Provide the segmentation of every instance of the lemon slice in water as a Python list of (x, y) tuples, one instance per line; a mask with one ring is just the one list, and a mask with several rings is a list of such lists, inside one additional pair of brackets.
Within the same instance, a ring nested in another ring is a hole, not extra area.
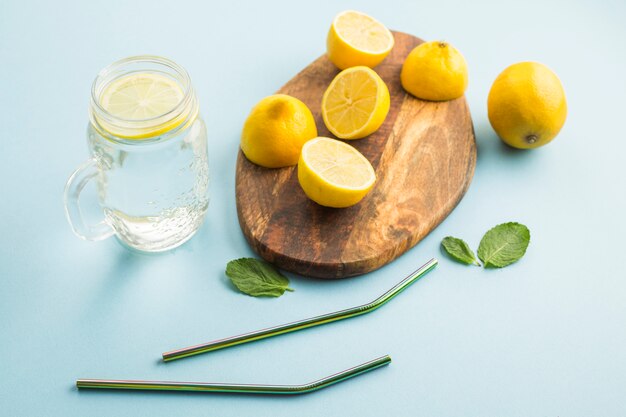
[[(99, 119), (100, 124), (108, 131), (117, 136), (133, 139), (139, 139), (159, 135), (177, 127), (184, 119), (181, 114), (168, 117), (168, 113), (175, 109), (180, 103), (184, 96), (183, 90), (175, 80), (167, 76), (156, 73), (133, 73), (121, 77), (114, 80), (105, 87), (99, 98), (100, 106), (110, 114), (124, 122), (114, 125)], [(128, 124), (128, 128), (123, 127)]]

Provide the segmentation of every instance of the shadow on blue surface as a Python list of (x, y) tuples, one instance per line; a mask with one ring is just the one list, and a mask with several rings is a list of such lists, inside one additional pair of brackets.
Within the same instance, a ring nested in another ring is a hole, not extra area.
[(479, 120), (475, 122), (475, 134), (477, 146), (477, 165), (481, 163), (481, 160), (491, 159), (491, 154), (496, 154), (514, 160), (525, 160), (531, 158), (536, 157), (537, 153), (532, 150), (527, 150), (517, 149), (507, 145), (501, 141), (487, 120)]

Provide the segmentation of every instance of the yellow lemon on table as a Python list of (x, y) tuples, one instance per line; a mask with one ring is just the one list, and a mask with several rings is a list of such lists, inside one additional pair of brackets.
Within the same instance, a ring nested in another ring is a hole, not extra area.
[(371, 164), (360, 152), (350, 145), (338, 140), (323, 137), (319, 137), (307, 142), (303, 147), (298, 166), (298, 179), (301, 186), (307, 196), (318, 204), (329, 207), (342, 208), (351, 206), (359, 202), (372, 188), (376, 179), (376, 174)]
[(168, 113), (176, 108), (184, 98), (184, 94), (180, 85), (174, 79), (157, 73), (139, 72), (126, 75), (115, 79), (105, 86), (99, 97), (99, 105), (108, 113), (118, 119), (128, 122), (128, 128), (124, 127), (124, 123), (110, 123), (102, 117), (97, 117), (98, 123), (106, 130), (116, 136), (131, 139), (142, 139), (162, 134), (179, 126), (186, 118), (188, 114), (181, 114), (173, 118), (169, 117)]
[(544, 65), (536, 62), (520, 62), (512, 65), (507, 68), (497, 77), (492, 86), (488, 98), (488, 115), (491, 125), (502, 140), (507, 144), (515, 148), (526, 149), (540, 147), (550, 142), (559, 132), (565, 122), (567, 113), (567, 105), (564, 90), (560, 81), (554, 72)]
[(406, 91), (418, 98), (433, 101), (444, 101), (459, 98), (464, 94), (468, 84), (468, 75), (467, 64), (462, 54), (454, 47), (447, 42), (439, 41), (421, 43), (411, 51), (403, 64), (401, 72), (401, 84)]
[(384, 25), (373, 18), (363, 13), (349, 10), (339, 13), (332, 22), (327, 38), (327, 53), (330, 60), (340, 69), (361, 65), (371, 67), (378, 65), (390, 52), (394, 44), (394, 39), (392, 34)]
[(342, 71), (335, 77), (323, 95), (321, 108), (323, 120), (328, 130), (340, 139), (356, 139), (365, 137), (376, 131), (383, 123), (388, 113), (390, 106), (390, 95), (387, 86), (376, 72), (366, 66), (357, 66)]
[(317, 136), (317, 130), (313, 116), (308, 107), (301, 101), (293, 97), (281, 93), (263, 98), (252, 110), (245, 122), (241, 137), (241, 148), (245, 156), (252, 162), (263, 167), (274, 168), (289, 166), (297, 164), (302, 147), (305, 142)]

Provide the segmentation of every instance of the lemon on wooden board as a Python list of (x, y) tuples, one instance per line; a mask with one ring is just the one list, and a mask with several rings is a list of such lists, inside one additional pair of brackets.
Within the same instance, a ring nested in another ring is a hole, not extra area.
[(277, 94), (266, 97), (257, 103), (245, 121), (241, 137), (241, 148), (245, 156), (252, 162), (263, 167), (274, 168), (289, 166), (297, 164), (302, 147), (305, 142), (317, 136), (317, 130), (313, 116), (308, 107), (301, 101), (291, 96), (282, 94)]
[(556, 74), (545, 65), (535, 62), (520, 62), (507, 67), (494, 81), (488, 96), (488, 115), (490, 123), (503, 142), (515, 148), (528, 149), (542, 146), (550, 142), (559, 132), (565, 122), (567, 113), (567, 105), (564, 90), (560, 81)]
[(335, 77), (323, 95), (321, 108), (323, 120), (328, 130), (340, 139), (356, 139), (365, 137), (376, 131), (383, 123), (388, 113), (390, 106), (390, 96), (389, 91), (385, 83), (375, 71), (365, 66), (356, 66), (342, 71)]
[(433, 101), (445, 101), (462, 97), (468, 85), (468, 75), (467, 64), (462, 54), (454, 47), (447, 42), (439, 41), (423, 42), (413, 49), (404, 61), (401, 72), (401, 84), (406, 91), (418, 98)]
[(172, 118), (165, 116), (180, 104), (185, 94), (178, 82), (168, 76), (156, 73), (138, 72), (122, 76), (115, 79), (105, 86), (99, 96), (99, 104), (108, 114), (121, 121), (110, 122), (105, 118), (96, 116), (98, 123), (106, 130), (113, 135), (129, 139), (143, 139), (148, 137), (157, 136), (175, 128), (182, 123), (187, 115), (182, 114)]
[(327, 36), (327, 53), (330, 60), (340, 69), (345, 69), (350, 67), (362, 65), (372, 67), (379, 65), (389, 53), (394, 45), (394, 39), (392, 34), (382, 23), (363, 13), (349, 10), (339, 13), (333, 20)]
[(329, 207), (340, 208), (348, 207), (358, 203), (372, 188), (376, 179), (376, 174), (371, 164), (360, 152), (350, 145), (338, 140), (323, 137), (319, 137), (307, 142), (303, 147), (298, 166), (298, 179), (301, 186), (307, 196), (318, 204)]

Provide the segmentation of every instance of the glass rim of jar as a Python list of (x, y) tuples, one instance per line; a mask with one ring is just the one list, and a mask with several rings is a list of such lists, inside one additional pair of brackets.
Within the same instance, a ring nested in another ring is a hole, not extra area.
[[(138, 55), (128, 57), (114, 62), (99, 71), (92, 84), (90, 103), (90, 120), (93, 126), (105, 137), (116, 142), (137, 145), (151, 143), (164, 140), (171, 136), (176, 132), (187, 127), (190, 121), (194, 120), (198, 112), (198, 105), (188, 72), (181, 66), (167, 58), (155, 55)], [(128, 65), (141, 64), (158, 65), (170, 71), (168, 75), (173, 76), (183, 91), (183, 97), (173, 108), (160, 115), (144, 119), (126, 119), (112, 114), (100, 104), (100, 94), (114, 79), (128, 73), (142, 71), (138, 69), (133, 71), (124, 70)], [(117, 128), (126, 134), (119, 134), (106, 128), (103, 124)]]

